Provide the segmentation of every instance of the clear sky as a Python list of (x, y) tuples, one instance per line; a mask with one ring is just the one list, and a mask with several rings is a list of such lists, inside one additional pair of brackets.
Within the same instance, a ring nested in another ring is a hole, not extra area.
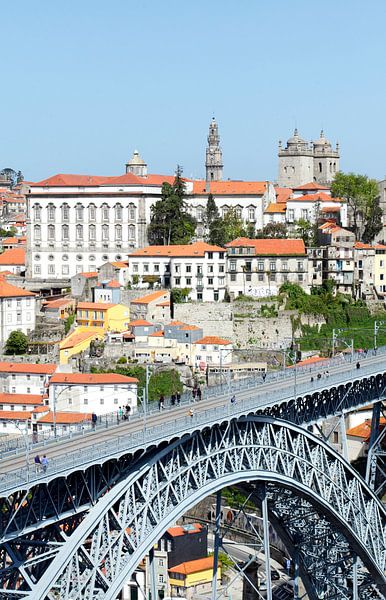
[(311, 0), (70, 0), (15, 0), (2, 3), (0, 45), (2, 69), (0, 166), (23, 170), (26, 180), (38, 180), (59, 172), (111, 175), (123, 173), (125, 162), (137, 147), (153, 173), (172, 173), (179, 162), (186, 176), (203, 177), (207, 127), (214, 114), (219, 124), (224, 162), (224, 178), (274, 180), (277, 176), (277, 140), (286, 141), (296, 124), (303, 138), (316, 139), (322, 126), (329, 141), (341, 143), (341, 168), (383, 178), (386, 173), (385, 63), (386, 59), (386, 0), (324, 0), (318, 3)]

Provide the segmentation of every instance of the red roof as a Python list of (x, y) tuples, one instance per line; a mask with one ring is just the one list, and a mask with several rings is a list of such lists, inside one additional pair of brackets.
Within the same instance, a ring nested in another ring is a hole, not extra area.
[(292, 190), (291, 188), (287, 188), (275, 187), (276, 199), (277, 203), (283, 203), (285, 204), (292, 194)]
[(204, 257), (206, 252), (225, 252), (222, 247), (211, 245), (205, 242), (195, 242), (195, 243), (184, 245), (180, 245), (148, 246), (144, 248), (138, 249), (129, 255), (129, 261), (131, 257), (146, 256), (161, 256), (168, 257), (166, 256), (181, 257)]
[(29, 187), (47, 187), (51, 186), (56, 187), (75, 186), (75, 187), (79, 186), (83, 187), (90, 186), (96, 186), (100, 185), (111, 179), (108, 177), (88, 175), (66, 174), (57, 174), (39, 182), (31, 183)]
[(80, 423), (91, 419), (93, 414), (89, 413), (62, 412), (61, 412), (56, 411), (56, 419), (53, 412), (49, 412), (38, 419), (38, 423), (52, 423), (56, 420), (56, 423), (69, 424), (76, 423)]
[(26, 405), (28, 404), (33, 405), (40, 405), (44, 404), (44, 397), (46, 397), (42, 395), (24, 394), (0, 393), (0, 404), (8, 404), (13, 405), (11, 404), (17, 405), (15, 404)]
[(214, 196), (227, 195), (262, 195), (266, 192), (267, 186), (267, 181), (215, 181), (207, 182), (204, 180), (193, 181), (193, 195), (206, 195), (211, 192)]
[(168, 529), (167, 532), (171, 537), (179, 537), (185, 535), (196, 533), (198, 533), (202, 531), (203, 527), (200, 523), (193, 523), (189, 525), (188, 529), (182, 526), (175, 526)]
[(0, 362), (0, 372), (20, 373), (33, 374), (45, 374), (50, 375), (54, 373), (57, 368), (57, 364), (44, 364), (26, 363), (4, 362)]
[(0, 277), (0, 297), (35, 297), (36, 294), (29, 291), (18, 287), (9, 283), (5, 280), (4, 277)]
[(12, 237), (4, 238), (2, 241), (2, 245), (17, 244), (18, 244), (22, 245), (26, 243), (26, 237), (24, 236), (20, 236), (22, 237)]
[(164, 331), (157, 331), (152, 333), (147, 337), (164, 337)]
[(127, 383), (137, 383), (138, 379), (135, 378), (113, 373), (100, 373), (96, 374), (80, 373), (66, 374), (68, 373), (57, 373), (50, 379), (50, 383), (81, 385), (87, 385), (85, 384), (93, 385)]
[(275, 255), (286, 255), (284, 256), (293, 255), (298, 256), (307, 254), (306, 253), (304, 241), (300, 239), (260, 239), (238, 238), (226, 245), (227, 248), (240, 247), (253, 247), (256, 255), (268, 255), (266, 256)]
[(295, 190), (326, 190), (331, 189), (327, 186), (324, 186), (318, 183), (314, 182), (309, 182), (309, 183), (299, 186), (292, 188)]
[(121, 284), (116, 280), (113, 279), (107, 283), (107, 287), (110, 288), (121, 288)]
[(288, 202), (313, 202), (317, 201), (324, 202), (341, 202), (340, 198), (334, 198), (323, 192), (313, 194), (304, 194), (300, 196), (290, 198)]
[(99, 276), (97, 271), (92, 271), (94, 272), (82, 272), (78, 274), (86, 278), (91, 278)]
[(27, 420), (31, 419), (31, 412), (25, 411), (0, 411), (0, 420), (10, 420), (14, 421), (21, 420)]
[(130, 302), (133, 304), (149, 304), (149, 303), (159, 299), (168, 294), (164, 291), (156, 291), (156, 292), (149, 294), (133, 300)]
[(78, 332), (76, 330), (65, 338), (60, 342), (60, 349), (62, 350), (74, 347), (80, 343), (89, 339), (90, 341), (95, 338), (104, 339), (104, 332), (99, 328), (91, 327), (87, 327), (88, 331), (84, 331)]
[(213, 569), (214, 559), (213, 555), (208, 557), (185, 562), (168, 569), (169, 573), (177, 573), (185, 575)]
[[(369, 439), (371, 432), (371, 419), (367, 419), (367, 420), (347, 430), (347, 435), (355, 437), (363, 438), (365, 441)], [(386, 418), (380, 417), (380, 424), (382, 427), (386, 426)]]
[(44, 305), (45, 309), (54, 309), (59, 308), (70, 305), (74, 302), (74, 300), (70, 298), (60, 298), (58, 299), (45, 301)]
[(25, 266), (25, 260), (26, 252), (24, 248), (11, 248), (4, 251), (0, 256), (0, 266), (5, 265)]
[[(144, 184), (151, 185), (155, 185), (162, 186), (163, 182), (164, 183), (174, 184), (175, 176), (171, 175), (149, 174), (146, 176), (141, 178)], [(183, 178), (184, 181), (188, 181), (187, 179)]]
[(229, 345), (233, 343), (229, 340), (224, 339), (216, 336), (205, 336), (193, 343), (196, 343), (194, 344), (207, 345)]
[(152, 326), (152, 323), (142, 319), (138, 319), (130, 322), (128, 324), (129, 327), (150, 326)]
[(282, 202), (280, 203), (272, 203), (268, 205), (264, 212), (267, 213), (285, 213), (286, 211), (286, 204)]
[(78, 309), (95, 310), (105, 311), (117, 305), (113, 303), (103, 303), (83, 302), (79, 302), (77, 306)]

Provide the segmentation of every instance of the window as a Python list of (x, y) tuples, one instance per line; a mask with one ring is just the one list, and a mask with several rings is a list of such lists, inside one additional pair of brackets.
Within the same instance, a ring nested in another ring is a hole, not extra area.
[(306, 209), (302, 209), (301, 215), (302, 213), (302, 219), (307, 220), (308, 220), (308, 210)]
[(219, 277), (218, 280), (218, 282), (220, 286), (225, 285), (225, 277)]
[(100, 405), (104, 405), (104, 400), (102, 397), (100, 400)]
[(191, 285), (191, 281), (192, 281), (190, 277), (188, 278), (186, 278), (186, 285), (190, 286)]
[(96, 239), (96, 226), (92, 224), (90, 224), (89, 227), (89, 241), (95, 241)]
[(144, 273), (148, 273), (149, 271), (149, 265), (150, 264), (146, 263), (144, 265)]
[(251, 277), (252, 277), (251, 273), (247, 273), (246, 276), (246, 280), (247, 282), (251, 282)]
[(76, 207), (76, 220), (79, 221), (83, 221), (84, 217), (84, 209), (83, 205), (79, 204), (77, 204)]
[(119, 204), (118, 203), (115, 207), (115, 220), (122, 220), (122, 206)]
[(258, 276), (258, 281), (264, 281), (264, 275), (263, 273), (259, 273)]
[(55, 225), (48, 225), (48, 240), (50, 241), (54, 241), (55, 239)]
[(109, 239), (109, 227), (107, 224), (103, 224), (105, 225), (102, 225), (102, 241), (108, 241)]
[(22, 314), (21, 312), (17, 312), (17, 323), (21, 323), (22, 321)]
[(47, 213), (48, 221), (55, 221), (55, 206), (51, 204), (49, 204), (47, 208)]
[(158, 579), (159, 583), (164, 583), (164, 576), (163, 574), (159, 574)]
[(69, 273), (69, 266), (67, 265), (62, 265), (62, 275), (68, 275)]
[(133, 272), (137, 273), (138, 271), (138, 264), (133, 264)]
[(299, 282), (303, 282), (304, 278), (303, 274), (298, 274), (298, 280)]
[(135, 220), (135, 216), (136, 210), (134, 205), (130, 204), (129, 207), (129, 220)]
[(248, 211), (248, 219), (251, 221), (255, 220), (255, 209), (251, 208)]
[(295, 209), (288, 209), (288, 220), (289, 222), (293, 222), (295, 217), (294, 210)]
[(41, 220), (41, 209), (40, 205), (36, 204), (35, 204), (33, 208), (34, 216), (34, 220), (39, 221)]
[(35, 265), (34, 268), (34, 273), (37, 274), (41, 274), (41, 269), (40, 265)]
[(84, 405), (88, 405), (88, 399), (86, 398), (85, 397), (83, 401)]
[(48, 274), (53, 275), (55, 274), (55, 265), (50, 265), (52, 264), (48, 265)]
[(175, 271), (176, 273), (180, 273), (180, 264), (176, 264), (175, 267)]
[(320, 161), (318, 167), (319, 165), (319, 173), (322, 173), (322, 164)]
[(108, 205), (104, 204), (102, 206), (102, 220), (105, 221), (109, 221), (109, 209)]
[(69, 239), (69, 226), (65, 224), (63, 225), (62, 226), (62, 241), (65, 241)]
[(258, 262), (258, 271), (264, 271), (264, 262), (260, 261), (262, 262)]
[(76, 239), (79, 240), (83, 240), (83, 225), (79, 224), (77, 224), (76, 227)]
[(230, 261), (230, 271), (236, 271), (236, 261)]
[(96, 207), (94, 204), (90, 204), (88, 208), (89, 221), (95, 221), (96, 219)]
[(236, 208), (235, 213), (236, 213), (236, 217), (239, 219), (243, 218), (242, 217), (242, 209), (240, 208)]
[(287, 262), (283, 262), (282, 265), (282, 270), (284, 271), (288, 271), (288, 264)]
[(62, 208), (62, 221), (68, 221), (69, 219), (69, 208), (68, 204), (63, 204), (61, 208)]
[(208, 273), (212, 273), (214, 272), (214, 268), (213, 265), (208, 265)]
[(128, 239), (130, 240), (134, 240), (136, 236), (135, 227), (134, 225), (129, 225), (128, 228)]
[(196, 217), (199, 222), (202, 222), (204, 217), (204, 212), (202, 208), (198, 208), (196, 213)]
[(236, 280), (236, 274), (231, 274), (230, 277), (231, 282), (235, 282)]
[(297, 265), (298, 267), (298, 271), (302, 271), (304, 270), (304, 266), (302, 261), (298, 261)]
[(121, 241), (122, 239), (122, 226), (120, 225), (116, 225), (115, 228), (115, 240), (117, 241)]
[(208, 285), (213, 285), (213, 279), (214, 278), (210, 277), (208, 279)]
[(208, 259), (213, 259), (213, 252), (208, 252), (208, 257), (207, 255)]
[(224, 273), (224, 265), (219, 265), (219, 273)]
[(270, 262), (270, 271), (276, 271), (276, 262), (272, 262), (274, 261)]
[(176, 277), (175, 280), (175, 285), (180, 285), (180, 277)]
[(34, 237), (37, 241), (41, 240), (41, 229), (40, 225), (35, 225), (34, 228)]

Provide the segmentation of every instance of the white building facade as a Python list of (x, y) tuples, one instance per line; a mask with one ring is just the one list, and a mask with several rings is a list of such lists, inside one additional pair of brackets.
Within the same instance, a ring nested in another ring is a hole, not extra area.
[(57, 368), (56, 364), (15, 363), (13, 362), (0, 362), (0, 388), (2, 393), (9, 394), (22, 394), (43, 395), (47, 393), (47, 388), (50, 377), (54, 374)]
[(16, 330), (22, 331), (26, 335), (35, 328), (35, 322), (37, 298), (34, 293), (28, 291), (7, 283), (4, 278), (0, 278), (0, 345), (3, 346), (11, 333)]

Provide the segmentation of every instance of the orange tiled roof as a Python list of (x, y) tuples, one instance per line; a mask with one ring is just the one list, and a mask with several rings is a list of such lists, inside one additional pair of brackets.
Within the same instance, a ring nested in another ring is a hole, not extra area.
[(44, 402), (44, 395), (24, 394), (0, 393), (0, 404), (15, 404), (25, 405), (29, 404), (34, 405), (42, 405)]
[(368, 250), (377, 249), (386, 249), (386, 245), (380, 244), (374, 244), (374, 245), (362, 243), (363, 242), (355, 242), (354, 247), (356, 249)]
[(88, 175), (66, 174), (57, 174), (46, 179), (36, 182), (30, 184), (31, 187), (42, 187), (51, 186), (55, 187), (76, 186), (80, 186), (84, 187), (89, 186), (96, 186), (100, 185), (111, 179), (108, 177)]
[(186, 325), (186, 324), (180, 321), (175, 320), (171, 322), (170, 321), (169, 326), (174, 326), (172, 327), (178, 326), (182, 326)]
[(194, 344), (207, 345), (229, 345), (233, 343), (229, 340), (215, 336), (205, 336), (193, 343), (196, 343)]
[(54, 373), (57, 368), (57, 364), (44, 364), (7, 362), (0, 362), (0, 372), (20, 373), (33, 374), (46, 374), (50, 375)]
[[(210, 191), (214, 196), (227, 195), (262, 195), (266, 192), (267, 186), (267, 181), (217, 181), (207, 182), (204, 180), (193, 181), (193, 195), (207, 195)], [(209, 191), (205, 190), (208, 185)]]
[(159, 303), (155, 306), (160, 307), (165, 307), (170, 306), (170, 301), (165, 301), (160, 303)]
[(197, 326), (193, 325), (185, 324), (180, 326), (180, 330), (185, 331), (191, 331), (200, 330), (201, 328)]
[(157, 331), (152, 333), (147, 337), (164, 337), (164, 331)]
[(14, 421), (19, 420), (27, 420), (31, 419), (31, 412), (25, 411), (0, 411), (0, 420), (10, 420)]
[(98, 385), (102, 384), (131, 383), (137, 383), (138, 379), (135, 378), (113, 373), (100, 373), (96, 374), (88, 373), (75, 373), (71, 374), (63, 373), (57, 373), (50, 379), (50, 383), (63, 383), (76, 385), (85, 384), (93, 384)]
[(133, 300), (130, 302), (133, 304), (148, 304), (153, 301), (158, 299), (167, 294), (165, 291), (156, 291), (156, 292), (149, 294)]
[(146, 256), (157, 256), (188, 257), (204, 257), (206, 252), (222, 252), (225, 250), (218, 246), (211, 245), (205, 242), (195, 242), (195, 243), (184, 245), (180, 245), (148, 246), (144, 248), (138, 249), (129, 255), (129, 261), (131, 257)]
[(121, 285), (117, 280), (113, 279), (107, 283), (107, 287), (110, 288), (121, 288)]
[(290, 198), (292, 194), (292, 190), (291, 188), (287, 188), (275, 187), (276, 199), (277, 203), (286, 203), (289, 198)]
[(0, 297), (34, 297), (37, 295), (25, 289), (20, 288), (5, 281), (4, 277), (0, 277)]
[(168, 569), (169, 573), (179, 573), (185, 575), (196, 573), (202, 571), (213, 569), (214, 559), (213, 555), (208, 557), (185, 562)]
[(309, 182), (309, 183), (293, 188), (295, 190), (326, 190), (331, 189), (327, 186), (324, 186), (318, 183), (314, 182)]
[(79, 302), (77, 306), (78, 309), (94, 310), (105, 311), (117, 305), (113, 303), (103, 303), (83, 302)]
[(124, 173), (124, 174), (116, 177), (112, 177), (106, 178), (106, 182), (102, 182), (102, 185), (122, 185), (126, 184), (127, 185), (141, 185), (142, 181), (139, 177), (131, 173)]
[[(306, 359), (300, 361), (296, 363), (296, 364), (296, 367), (308, 365), (313, 364), (320, 362), (324, 362), (329, 359), (317, 356), (313, 356)], [(288, 368), (294, 368), (295, 366), (295, 365), (289, 365)]]
[(317, 201), (324, 202), (341, 202), (341, 198), (334, 198), (323, 192), (313, 194), (306, 194), (299, 196), (290, 198), (289, 201), (292, 202), (313, 202)]
[(226, 245), (227, 248), (240, 247), (254, 247), (256, 255), (279, 255), (293, 255), (298, 256), (306, 254), (304, 242), (300, 239), (251, 239), (240, 237)]
[[(76, 423), (80, 423), (91, 419), (93, 414), (89, 413), (62, 412), (56, 411), (56, 416), (56, 423), (69, 424)], [(39, 419), (38, 420), (39, 423), (52, 423), (55, 421), (55, 417), (53, 412), (49, 412)]]
[[(355, 437), (363, 438), (364, 440), (368, 440), (370, 436), (371, 432), (371, 419), (368, 419), (358, 425), (351, 428), (345, 432), (349, 435)], [(386, 418), (380, 418), (380, 424), (382, 427), (386, 426)]]
[(2, 245), (16, 244), (20, 244), (22, 245), (26, 243), (26, 237), (24, 236), (20, 236), (22, 237), (12, 237), (4, 238), (2, 241)]
[[(175, 176), (171, 175), (149, 174), (147, 176), (143, 177), (141, 177), (141, 179), (145, 184), (150, 185), (161, 185), (164, 183), (174, 184)], [(190, 181), (184, 178), (183, 178), (184, 181)]]
[(50, 300), (52, 301), (49, 300), (44, 303), (44, 307), (49, 309), (52, 308), (59, 308), (63, 306), (66, 306), (74, 302), (74, 300), (69, 298), (58, 298), (60, 299)]
[(93, 339), (95, 337), (104, 338), (104, 333), (101, 329), (89, 327), (89, 331), (77, 332), (75, 329), (75, 332), (71, 333), (68, 337), (63, 339), (60, 343), (60, 348), (61, 350), (65, 349), (72, 348), (78, 344), (89, 339)]
[(109, 263), (112, 264), (114, 267), (119, 268), (126, 268), (128, 267), (128, 263), (127, 262), (119, 261)]
[(180, 537), (180, 536), (194, 533), (198, 533), (202, 531), (203, 527), (200, 523), (191, 523), (193, 524), (189, 524), (189, 528), (187, 530), (183, 527), (179, 526), (175, 526), (168, 529), (167, 532), (171, 537)]
[(0, 256), (0, 265), (8, 265), (25, 266), (25, 260), (26, 252), (24, 248), (12, 248), (4, 251)]
[(86, 278), (92, 278), (98, 276), (98, 272), (97, 271), (94, 271), (90, 272), (82, 272), (78, 274)]
[(340, 207), (336, 206), (337, 207), (333, 206), (335, 207), (322, 207), (321, 210), (322, 214), (323, 213), (340, 212)]
[(153, 324), (143, 319), (138, 319), (130, 322), (128, 324), (129, 327), (146, 326), (150, 326)]
[(285, 213), (286, 211), (286, 204), (282, 202), (283, 203), (272, 203), (266, 208), (264, 212), (267, 213)]

